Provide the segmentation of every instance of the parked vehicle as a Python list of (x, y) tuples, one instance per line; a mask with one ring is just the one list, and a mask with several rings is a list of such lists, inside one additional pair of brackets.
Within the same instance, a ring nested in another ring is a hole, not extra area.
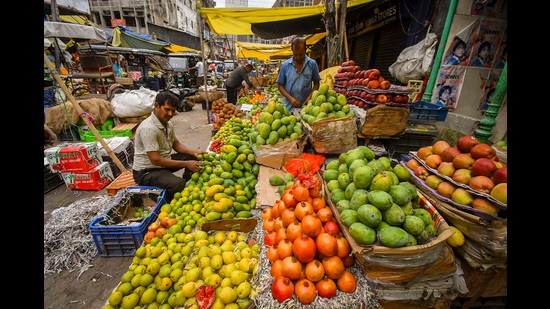
[(81, 55), (97, 53), (108, 53), (111, 57), (113, 64), (117, 66), (122, 70), (122, 77), (116, 77), (116, 84), (110, 88), (136, 89), (143, 87), (157, 91), (161, 89), (167, 89), (171, 78), (173, 70), (165, 53), (159, 51), (144, 49), (96, 45), (84, 45), (79, 47), (79, 52)]
[(224, 67), (226, 72), (230, 72), (234, 70), (238, 65), (238, 62), (231, 60), (224, 60)]
[[(169, 62), (173, 69), (174, 75), (173, 79), (178, 88), (197, 88), (205, 83), (204, 81), (198, 77), (196, 71), (189, 73), (188, 68), (195, 66), (195, 57), (202, 58), (201, 54), (193, 52), (181, 52), (179, 53), (169, 53), (167, 56)], [(220, 75), (215, 73), (213, 74), (208, 71), (208, 63), (205, 63), (204, 68), (207, 75), (207, 85), (217, 85), (220, 87), (223, 83), (223, 77)]]

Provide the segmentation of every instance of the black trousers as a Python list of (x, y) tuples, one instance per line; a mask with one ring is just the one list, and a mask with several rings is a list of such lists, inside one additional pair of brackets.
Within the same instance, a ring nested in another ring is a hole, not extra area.
[(237, 101), (237, 97), (240, 90), (240, 88), (237, 88), (226, 86), (227, 98), (227, 102), (230, 103), (235, 104), (236, 106)]
[[(173, 174), (182, 168), (151, 168), (138, 171), (133, 171), (133, 177), (136, 183), (137, 183), (141, 186), (155, 186), (167, 189), (166, 196), (168, 203), (176, 192), (180, 192), (184, 189), (187, 182), (191, 178), (192, 172), (186, 168), (181, 178)], [(176, 153), (171, 155), (171, 159), (183, 161), (193, 160), (197, 160), (194, 156), (185, 154)]]

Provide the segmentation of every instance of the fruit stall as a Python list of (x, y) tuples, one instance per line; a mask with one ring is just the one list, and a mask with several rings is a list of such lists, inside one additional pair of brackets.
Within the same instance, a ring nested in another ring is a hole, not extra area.
[[(416, 103), (409, 102), (410, 89), (389, 84), (376, 69), (364, 70), (347, 61), (316, 91), (308, 103), (291, 113), (284, 106), (277, 89), (240, 97), (237, 105), (229, 104), (222, 97), (212, 103), (211, 113), (215, 128), (206, 154), (199, 155), (203, 169), (194, 173), (184, 189), (168, 200), (160, 188), (132, 186), (118, 192), (120, 196), (104, 215), (89, 224), (100, 256), (133, 256), (132, 262), (106, 300), (103, 309), (150, 308), (170, 309), (179, 308), (448, 308), (458, 297), (466, 300), (465, 309), (480, 297), (506, 296), (507, 170), (503, 145), (488, 145), (466, 135), (455, 145), (428, 137), (419, 145), (413, 143), (399, 153), (387, 154), (363, 141), (365, 137), (395, 140), (407, 133), (411, 117), (417, 120), (425, 115)], [(401, 123), (382, 128), (383, 116)], [(439, 118), (445, 110), (432, 113)]]

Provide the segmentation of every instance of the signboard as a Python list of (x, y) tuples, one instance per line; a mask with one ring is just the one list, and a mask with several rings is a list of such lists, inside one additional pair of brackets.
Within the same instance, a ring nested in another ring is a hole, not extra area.
[(124, 26), (124, 27), (126, 26), (126, 22), (124, 18), (117, 19), (111, 18), (110, 21), (111, 22), (111, 26)]
[(349, 27), (348, 32), (349, 37), (357, 36), (381, 27), (392, 22), (397, 20), (398, 6), (390, 1), (383, 1), (383, 2), (369, 10), (364, 14), (365, 18), (360, 20), (353, 26)]

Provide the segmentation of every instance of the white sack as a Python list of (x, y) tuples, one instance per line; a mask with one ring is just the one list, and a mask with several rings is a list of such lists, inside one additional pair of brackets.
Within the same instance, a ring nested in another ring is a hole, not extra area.
[(138, 90), (128, 90), (122, 93), (115, 94), (111, 101), (113, 112), (117, 118), (122, 118), (139, 117), (150, 114), (153, 110), (154, 102), (157, 92), (141, 86)]
[(429, 69), (432, 63), (435, 54), (437, 42), (438, 42), (436, 34), (432, 33), (428, 33), (424, 39), (416, 44), (406, 48), (401, 52), (396, 61), (388, 68), (391, 75), (402, 83), (407, 84), (409, 80), (422, 79)]

